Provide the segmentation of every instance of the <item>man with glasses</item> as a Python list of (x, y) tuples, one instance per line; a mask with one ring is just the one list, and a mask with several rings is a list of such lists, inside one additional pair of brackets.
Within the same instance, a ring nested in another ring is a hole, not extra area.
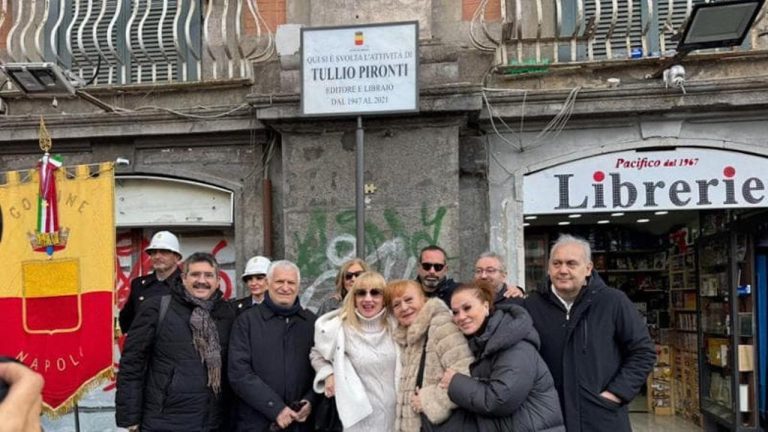
[(421, 285), (424, 292), (427, 297), (437, 297), (443, 300), (450, 308), (450, 299), (453, 291), (459, 284), (452, 279), (447, 277), (448, 268), (445, 250), (433, 244), (422, 249), (420, 255), (420, 262), (417, 271), (418, 275), (416, 279)]
[(224, 300), (220, 290), (219, 267), (215, 257), (208, 253), (198, 252), (189, 256), (185, 261), (180, 283), (171, 288), (171, 295), (156, 296), (144, 301), (137, 314), (126, 340), (117, 380), (116, 407), (116, 424), (131, 431), (206, 431), (229, 430), (229, 416), (225, 411), (230, 405), (231, 394), (223, 365), (226, 365), (229, 337), (235, 313), (230, 303)]
[(134, 317), (142, 302), (151, 297), (170, 294), (172, 287), (177, 284), (181, 273), (178, 266), (182, 258), (180, 251), (178, 238), (169, 231), (159, 231), (153, 236), (149, 245), (145, 250), (150, 257), (153, 270), (151, 274), (135, 278), (131, 282), (131, 288), (128, 299), (119, 314), (119, 322), (121, 330), (124, 334), (128, 332), (134, 319)]
[(315, 373), (311, 365), (309, 356), (314, 340), (314, 326), (316, 315), (301, 306), (298, 296), (300, 284), (300, 270), (293, 262), (283, 260), (272, 263), (267, 274), (267, 292), (261, 305), (247, 310), (240, 315), (232, 331), (228, 369), (231, 385), (238, 398), (233, 431), (262, 431), (287, 429), (300, 432), (313, 430), (310, 417), (316, 398), (312, 385)]
[(474, 278), (475, 282), (483, 281), (492, 285), (496, 290), (496, 296), (494, 300), (494, 304), (498, 304), (512, 298), (520, 298), (524, 295), (521, 287), (507, 284), (506, 280), (507, 274), (504, 264), (504, 260), (502, 256), (493, 252), (488, 251), (481, 254), (477, 259), (474, 270)]
[(265, 296), (267, 283), (266, 274), (271, 263), (269, 259), (262, 256), (255, 256), (248, 260), (244, 273), (242, 275), (242, 281), (250, 291), (250, 295), (237, 300), (234, 303), (238, 314), (255, 305), (262, 303)]

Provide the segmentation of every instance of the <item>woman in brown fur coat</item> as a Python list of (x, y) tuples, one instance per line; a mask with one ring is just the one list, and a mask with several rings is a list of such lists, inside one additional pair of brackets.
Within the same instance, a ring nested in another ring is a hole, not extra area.
[[(468, 366), (474, 360), (466, 340), (463, 335), (452, 321), (451, 313), (443, 301), (437, 298), (427, 299), (418, 283), (411, 280), (402, 280), (389, 283), (385, 291), (385, 302), (398, 321), (398, 327), (395, 331), (394, 338), (401, 348), (402, 371), (398, 387), (395, 430), (399, 432), (419, 432), (421, 425), (421, 412), (433, 424), (438, 424), (447, 420), (456, 406), (449, 398), (446, 390), (437, 386), (447, 368), (454, 369), (468, 375)], [(423, 382), (420, 389), (416, 388), (417, 375), (422, 354), (425, 348), (426, 339), (426, 352)]]

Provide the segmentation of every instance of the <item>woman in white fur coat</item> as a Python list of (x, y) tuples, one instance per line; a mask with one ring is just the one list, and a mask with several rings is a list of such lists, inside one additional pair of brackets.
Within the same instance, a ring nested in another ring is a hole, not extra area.
[(378, 272), (365, 272), (358, 277), (351, 291), (345, 298), (341, 308), (321, 316), (315, 323), (315, 344), (309, 356), (315, 371), (314, 390), (328, 397), (335, 396), (338, 413), (345, 431), (371, 431), (389, 432), (394, 430), (397, 388), (400, 368), (399, 350), (393, 339), (393, 333), (396, 323), (384, 306), (384, 296), (385, 280)]
[[(446, 369), (459, 370), (468, 375), (470, 363), (474, 360), (466, 339), (453, 322), (451, 312), (442, 300), (438, 298), (427, 299), (419, 283), (412, 280), (391, 281), (387, 286), (385, 293), (385, 302), (397, 320), (399, 325), (395, 332), (395, 339), (402, 351), (402, 371), (398, 390), (396, 418), (394, 432), (417, 432), (421, 430), (421, 413), (434, 425), (445, 422), (457, 406), (449, 398), (447, 390), (438, 386)], [(421, 388), (417, 388), (417, 377), (422, 354), (426, 348), (425, 364)]]

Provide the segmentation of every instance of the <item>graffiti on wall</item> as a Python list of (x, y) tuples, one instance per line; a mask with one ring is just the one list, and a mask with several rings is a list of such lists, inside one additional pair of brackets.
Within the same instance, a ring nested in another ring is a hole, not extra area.
[[(346, 210), (333, 214), (315, 209), (311, 214), (304, 234), (295, 233), (292, 239), (297, 249), (296, 264), (301, 268), (304, 289), (300, 298), (303, 304), (312, 307), (317, 306), (325, 296), (333, 290), (333, 284), (339, 268), (344, 262), (356, 256), (355, 210)], [(422, 248), (431, 244), (439, 244), (444, 220), (447, 213), (446, 207), (428, 208), (426, 204), (422, 204), (418, 219), (414, 221), (405, 221), (396, 209), (385, 209), (382, 213), (382, 222), (376, 223), (367, 218), (365, 225), (365, 259), (373, 268), (382, 273), (386, 279), (414, 277), (418, 254)], [(334, 233), (333, 237), (327, 234)]]

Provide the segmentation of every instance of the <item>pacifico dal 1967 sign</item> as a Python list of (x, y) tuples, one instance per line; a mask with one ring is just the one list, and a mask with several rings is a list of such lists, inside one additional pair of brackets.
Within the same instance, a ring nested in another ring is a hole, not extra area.
[(302, 86), (301, 101), (303, 115), (321, 115), (413, 112), (418, 111), (418, 22), (408, 22), (341, 27), (307, 28), (301, 30)]
[(679, 148), (669, 151), (631, 151), (605, 154), (560, 165), (527, 175), (524, 179), (524, 214), (578, 213), (595, 212), (716, 209), (746, 207), (768, 207), (768, 176), (766, 172), (767, 158), (732, 151), (698, 148)]

